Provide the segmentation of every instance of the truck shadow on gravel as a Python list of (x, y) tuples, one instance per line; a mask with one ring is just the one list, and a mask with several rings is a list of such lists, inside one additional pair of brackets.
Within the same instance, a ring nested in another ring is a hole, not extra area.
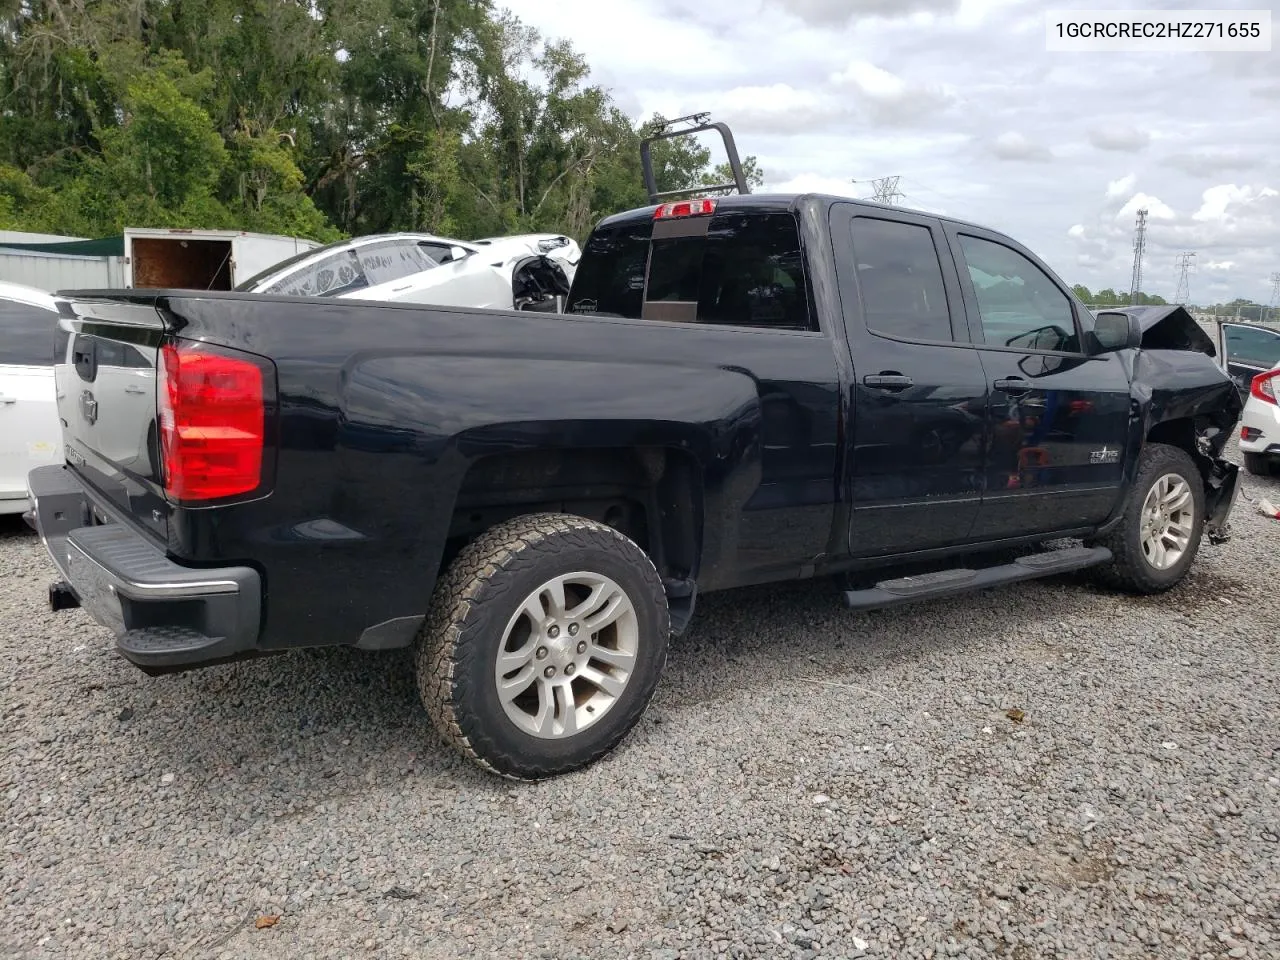
[[(148, 679), (104, 649), (112, 676), (85, 691), (108, 717), (114, 748), (136, 754), (137, 763), (200, 787), (200, 803), (218, 810), (246, 805), (263, 815), (296, 816), (350, 794), (413, 782), (413, 789), (461, 788), (496, 797), (511, 786), (456, 756), (436, 734), (419, 702), (410, 650), (377, 653), (334, 648), (307, 650), (175, 676)], [(703, 600), (689, 633), (673, 642), (664, 679), (642, 726), (657, 723), (678, 729), (682, 713), (708, 702), (731, 701), (814, 677), (884, 686), (885, 674), (938, 655), (1009, 656), (1021, 641), (1021, 657), (1044, 657), (1080, 651), (1043, 642), (1063, 620), (1098, 614), (1100, 590), (1074, 575), (891, 611), (856, 613), (845, 610), (833, 582), (819, 581), (727, 592)], [(1182, 587), (1192, 595), (1221, 588), (1197, 573)]]

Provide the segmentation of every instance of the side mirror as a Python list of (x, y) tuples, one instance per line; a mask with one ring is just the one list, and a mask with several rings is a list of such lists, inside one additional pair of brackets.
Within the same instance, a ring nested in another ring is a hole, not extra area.
[(456, 262), (464, 259), (470, 254), (464, 247), (454, 245), (449, 249), (449, 262)]
[(1136, 349), (1141, 346), (1143, 338), (1143, 330), (1137, 318), (1127, 313), (1103, 311), (1095, 316), (1094, 336), (1097, 344), (1097, 353), (1108, 353), (1128, 349)]

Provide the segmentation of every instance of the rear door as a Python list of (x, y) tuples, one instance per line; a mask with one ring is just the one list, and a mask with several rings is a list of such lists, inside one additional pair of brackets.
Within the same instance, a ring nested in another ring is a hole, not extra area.
[(49, 307), (12, 299), (0, 299), (0, 512), (16, 511), (25, 503), (27, 474), (32, 468), (56, 461), (59, 455), (59, 431), (53, 375), (53, 359), (57, 329), (57, 313)]
[(986, 541), (1090, 526), (1108, 517), (1121, 494), (1131, 412), (1129, 377), (1118, 353), (1090, 356), (1083, 352), (1080, 308), (1057, 278), (1007, 238), (975, 228), (947, 228), (960, 277), (973, 341), (977, 342), (989, 387), (983, 501), (973, 536)]
[(844, 318), (854, 367), (853, 428), (849, 437), (852, 470), (850, 550), (856, 557), (896, 554), (960, 544), (968, 539), (980, 508), (987, 385), (981, 361), (969, 338), (959, 286), (947, 254), (947, 242), (937, 221), (930, 218), (838, 203), (831, 210), (831, 229)]

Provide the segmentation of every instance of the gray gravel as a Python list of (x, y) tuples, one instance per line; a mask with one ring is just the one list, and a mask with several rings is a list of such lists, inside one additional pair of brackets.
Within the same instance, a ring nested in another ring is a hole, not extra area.
[(1280, 499), (1280, 482), (1249, 479), (1236, 513), (1234, 541), (1205, 551), (1188, 582), (1162, 599), (1121, 598), (1074, 578), (1026, 585), (901, 611), (850, 615), (827, 582), (706, 597), (691, 633), (677, 643), (655, 706), (621, 750), (592, 769), (545, 784), (517, 787), (474, 770), (439, 745), (415, 699), (407, 655), (323, 651), (151, 680), (115, 656), (108, 636), (79, 612), (51, 615), (42, 606), (50, 568), (36, 540), (14, 521), (0, 527), (0, 698), (4, 842), (0, 951), (20, 957), (237, 957), (747, 957), (1272, 958), (1280, 956), (1280, 662), (1277, 648), (1280, 524), (1257, 515), (1254, 498)]

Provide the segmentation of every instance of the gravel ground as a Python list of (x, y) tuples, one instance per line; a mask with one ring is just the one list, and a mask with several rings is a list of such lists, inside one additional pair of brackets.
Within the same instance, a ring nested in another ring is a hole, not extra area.
[(1280, 503), (1280, 482), (1249, 479), (1235, 516), (1233, 542), (1206, 550), (1184, 586), (1160, 599), (1121, 598), (1076, 579), (1049, 580), (894, 612), (849, 614), (828, 582), (707, 597), (689, 635), (677, 642), (654, 708), (619, 751), (589, 770), (544, 784), (518, 787), (476, 771), (439, 745), (416, 701), (407, 655), (320, 651), (161, 679), (149, 679), (114, 655), (108, 635), (79, 611), (53, 615), (42, 606), (51, 568), (36, 540), (14, 521), (0, 528), (0, 659), (5, 848), (0, 949), (19, 957), (682, 957), (1036, 957), (1280, 957), (1280, 691), (1276, 626), (1280, 525), (1258, 515), (1254, 501), (1264, 493)]

